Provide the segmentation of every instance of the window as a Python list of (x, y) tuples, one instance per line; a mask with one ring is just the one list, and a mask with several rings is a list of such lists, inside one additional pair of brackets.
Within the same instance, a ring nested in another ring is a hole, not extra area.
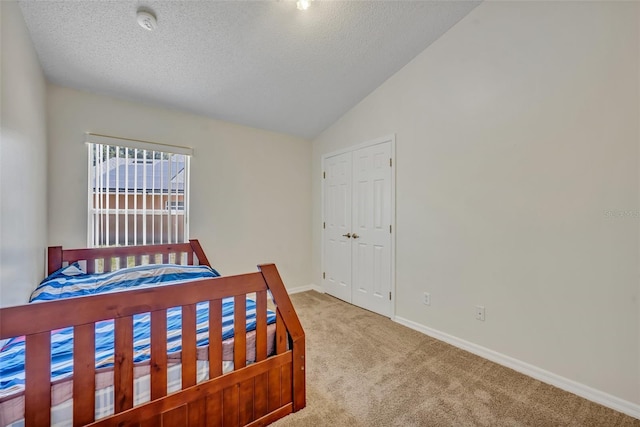
[(165, 209), (178, 210), (184, 210), (184, 201), (181, 200), (177, 201), (171, 201), (167, 200), (165, 203)]
[(88, 200), (88, 242), (90, 247), (180, 243), (188, 240), (188, 202), (189, 166), (191, 149), (179, 147), (87, 134), (89, 153), (88, 163), (89, 171)]

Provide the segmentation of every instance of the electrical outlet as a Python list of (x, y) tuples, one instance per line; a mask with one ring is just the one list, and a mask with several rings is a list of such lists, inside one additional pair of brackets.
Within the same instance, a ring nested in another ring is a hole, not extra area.
[(430, 293), (424, 292), (423, 295), (423, 304), (429, 306), (431, 304)]
[(475, 317), (477, 320), (484, 321), (485, 319), (485, 307), (483, 306), (476, 306), (475, 309)]

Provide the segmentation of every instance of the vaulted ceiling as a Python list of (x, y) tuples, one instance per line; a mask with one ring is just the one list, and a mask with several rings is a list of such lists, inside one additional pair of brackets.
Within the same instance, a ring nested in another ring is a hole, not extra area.
[[(314, 1), (307, 11), (297, 10), (294, 1), (68, 1), (21, 0), (20, 5), (46, 77), (55, 84), (184, 111), (254, 127), (276, 131), (312, 139), (432, 43), (479, 4), (476, 1)], [(136, 24), (136, 12), (141, 7), (156, 14), (158, 27), (155, 31), (147, 31)]]

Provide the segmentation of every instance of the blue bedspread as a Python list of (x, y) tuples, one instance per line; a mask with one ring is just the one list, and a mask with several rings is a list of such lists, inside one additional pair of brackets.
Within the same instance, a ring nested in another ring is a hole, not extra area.
[[(78, 264), (72, 264), (48, 276), (32, 293), (31, 302), (45, 301), (72, 297), (175, 284), (191, 280), (211, 278), (220, 276), (216, 271), (206, 266), (192, 266), (165, 264), (139, 266), (114, 272), (99, 274), (86, 274)], [(11, 339), (0, 348), (0, 397), (24, 388), (24, 365), (25, 347), (24, 336)], [(60, 380), (71, 375), (73, 370), (73, 327), (52, 331), (52, 381)], [(96, 368), (107, 368), (113, 366), (114, 356), (114, 322), (110, 320), (96, 323)], [(134, 315), (134, 362), (142, 362), (150, 359), (150, 313)], [(181, 307), (167, 309), (167, 347), (169, 355), (181, 351)], [(197, 343), (199, 347), (208, 345), (208, 303), (197, 303)], [(223, 300), (222, 315), (223, 339), (233, 337), (234, 302), (232, 297)], [(246, 327), (248, 333), (256, 328), (256, 306), (253, 300), (247, 299), (246, 310)], [(275, 323), (275, 312), (268, 310), (267, 315), (267, 323)]]

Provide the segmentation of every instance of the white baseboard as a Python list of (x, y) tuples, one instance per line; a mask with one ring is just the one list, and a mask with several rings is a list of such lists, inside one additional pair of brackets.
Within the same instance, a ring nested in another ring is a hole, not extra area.
[(594, 402), (636, 418), (640, 419), (640, 405), (625, 400), (545, 370), (530, 364), (456, 337), (401, 317), (396, 316), (393, 320), (400, 324), (457, 347), (541, 381), (577, 395)]
[(324, 290), (318, 286), (314, 284), (310, 284), (306, 286), (301, 286), (293, 288), (287, 288), (287, 293), (292, 294), (309, 291), (312, 290), (316, 291), (320, 293), (324, 293)]

